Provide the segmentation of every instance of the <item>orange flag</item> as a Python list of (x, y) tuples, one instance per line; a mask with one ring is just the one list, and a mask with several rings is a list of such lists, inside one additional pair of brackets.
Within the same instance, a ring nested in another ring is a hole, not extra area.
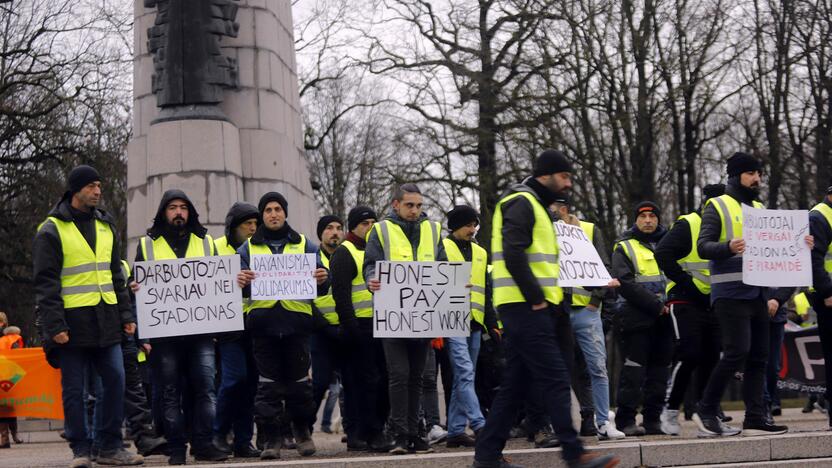
[(55, 419), (64, 419), (61, 386), (61, 375), (60, 370), (52, 368), (47, 362), (42, 348), (24, 348), (0, 352), (0, 417), (29, 417)]

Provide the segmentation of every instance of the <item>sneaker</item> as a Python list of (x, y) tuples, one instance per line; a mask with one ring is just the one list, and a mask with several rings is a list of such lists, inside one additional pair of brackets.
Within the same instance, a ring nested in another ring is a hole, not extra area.
[(612, 421), (609, 421), (598, 427), (597, 431), (599, 440), (616, 440), (621, 439), (626, 437), (626, 434), (621, 431), (617, 429)]
[(814, 409), (814, 402), (810, 399), (808, 399), (806, 403), (802, 409), (802, 413), (812, 413)]
[(438, 425), (433, 425), (427, 435), (428, 441), (430, 445), (433, 445), (443, 441), (447, 438), (447, 431)]
[(747, 436), (768, 435), (774, 435), (783, 434), (788, 431), (788, 426), (772, 424), (764, 420), (756, 421), (745, 420), (743, 423), (743, 434)]
[(535, 448), (554, 448), (560, 446), (560, 442), (550, 425), (534, 434), (534, 444)]
[(717, 417), (723, 422), (727, 423), (733, 421), (733, 417), (726, 415), (722, 409), (721, 405), (718, 410)]
[(250, 443), (244, 446), (234, 447), (233, 452), (235, 458), (259, 458), (262, 452)]
[(587, 417), (582, 417), (581, 425), (580, 430), (580, 436), (587, 437), (593, 436), (597, 435), (597, 428), (594, 420), (594, 416), (591, 415)]
[(664, 434), (676, 436), (680, 434), (681, 428), (678, 420), (679, 414), (679, 410), (674, 410), (665, 408), (660, 417), (661, 425), (661, 429)]
[(156, 437), (147, 435), (143, 435), (136, 438), (134, 442), (135, 445), (139, 454), (146, 457), (147, 456), (159, 454), (164, 454), (167, 450), (167, 440), (163, 437)]
[(651, 421), (644, 421), (641, 427), (643, 427), (646, 435), (665, 435), (662, 429), (660, 421), (653, 420)]
[(772, 416), (781, 416), (782, 414), (782, 410), (781, 406), (777, 405), (773, 405), (771, 409), (771, 412)]
[(392, 448), (387, 452), (393, 455), (404, 455), (408, 453), (408, 442), (406, 438), (402, 437), (396, 437), (395, 441)]
[(306, 457), (314, 455), (316, 451), (316, 447), (307, 427), (296, 431), (295, 432), (296, 450), (301, 456)]
[(278, 436), (275, 440), (271, 440), (265, 439), (263, 444), (263, 448), (260, 454), (260, 460), (273, 460), (280, 459), (280, 451), (282, 443), (282, 438)]
[(93, 468), (93, 463), (88, 456), (74, 456), (68, 468)]
[(168, 461), (168, 465), (185, 465), (186, 461), (186, 451), (184, 447), (179, 449), (172, 450), (169, 456)]
[(394, 442), (389, 438), (385, 432), (379, 432), (373, 436), (369, 442), (368, 447), (370, 451), (378, 453), (386, 453), (390, 451), (394, 446)]
[(462, 433), (458, 435), (450, 436), (446, 439), (446, 445), (448, 448), (469, 447), (475, 447), (476, 443), (475, 439), (466, 433)]
[(424, 438), (417, 436), (409, 438), (408, 451), (418, 454), (426, 454), (431, 453), (434, 451), (430, 446), (430, 445)]
[(222, 451), (212, 445), (207, 445), (207, 446), (192, 450), (192, 454), (197, 461), (224, 461), (229, 459), (230, 454)]
[(722, 422), (715, 416), (703, 416), (698, 413), (694, 413), (692, 418), (699, 430), (698, 433), (698, 437), (703, 438), (719, 437), (723, 435), (722, 430)]
[(219, 435), (215, 434), (212, 439), (212, 445), (218, 450), (222, 452), (227, 454), (231, 454), (233, 450), (231, 446), (228, 442), (226, 437)]
[(369, 448), (368, 443), (362, 440), (357, 437), (353, 436), (348, 436), (346, 446), (347, 444), (347, 452), (366, 452)]
[(103, 465), (129, 466), (140, 465), (144, 463), (144, 458), (142, 456), (128, 451), (122, 448), (106, 451), (104, 450), (100, 451), (96, 463)]
[(729, 425), (723, 421), (720, 421), (720, 425), (722, 430), (722, 435), (728, 437), (741, 434), (743, 430)]
[(604, 455), (596, 453), (585, 452), (576, 460), (567, 461), (567, 465), (571, 468), (612, 468), (616, 466), (620, 463), (620, 459), (612, 455)]
[(628, 437), (637, 437), (644, 436), (646, 432), (644, 427), (636, 425), (635, 422), (626, 425), (619, 430), (622, 432)]
[(471, 468), (524, 468), (520, 465), (512, 464), (505, 456), (500, 459), (495, 461), (489, 461), (487, 462), (474, 460), (474, 462), (471, 466)]

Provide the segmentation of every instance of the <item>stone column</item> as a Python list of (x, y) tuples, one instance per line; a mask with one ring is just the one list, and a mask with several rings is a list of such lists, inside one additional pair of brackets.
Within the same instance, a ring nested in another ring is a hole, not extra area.
[(225, 90), (221, 108), (230, 121), (214, 120), (179, 120), (153, 123), (159, 112), (156, 97), (151, 90), (153, 59), (147, 49), (147, 29), (154, 24), (156, 9), (144, 7), (144, 0), (135, 0), (133, 134), (128, 146), (128, 258), (132, 258), (137, 240), (151, 224), (163, 191), (173, 188), (182, 189), (191, 197), (203, 223), (215, 237), (222, 235), (225, 215), (234, 202), (244, 200), (256, 204), (260, 196), (267, 191), (279, 191), (288, 199), (289, 224), (316, 241), (314, 229), (317, 213), (303, 152), (302, 129), (292, 27), (291, 3), (287, 0), (242, 0), (235, 20), (240, 26), (237, 38), (224, 37), (221, 41), (224, 55), (237, 60), (239, 71), (239, 88)]

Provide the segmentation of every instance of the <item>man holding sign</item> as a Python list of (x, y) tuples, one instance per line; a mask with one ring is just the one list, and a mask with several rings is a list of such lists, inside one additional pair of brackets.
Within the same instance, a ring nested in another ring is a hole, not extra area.
[[(216, 395), (214, 383), (216, 369), (213, 337), (208, 334), (177, 336), (150, 339), (152, 349), (149, 355), (153, 373), (163, 393), (164, 423), (164, 433), (170, 448), (169, 465), (184, 464), (186, 460), (186, 427), (180, 382), (184, 375), (188, 380), (189, 398), (193, 405), (192, 424), (190, 428), (192, 451), (197, 460), (220, 461), (227, 459), (228, 455), (217, 449), (212, 442)], [(179, 190), (174, 189), (164, 192), (152, 225), (147, 231), (147, 235), (139, 240), (135, 262), (207, 257), (216, 254), (212, 238), (200, 222), (196, 209), (186, 194)], [(138, 277), (131, 285), (134, 292), (139, 293), (139, 284), (145, 281)]]
[[(251, 335), (255, 359), (260, 375), (260, 381), (255, 402), (255, 421), (264, 441), (261, 459), (279, 459), (282, 442), (281, 426), (291, 421), (299, 454), (310, 457), (316, 450), (309, 429), (315, 418), (311, 380), (309, 376), (310, 360), (309, 337), (312, 330), (312, 299), (258, 299), (251, 286), (256, 277), (255, 255), (266, 259), (275, 254), (294, 254), (299, 264), (307, 261), (303, 254), (316, 254), (317, 247), (290, 227), (287, 221), (288, 203), (281, 193), (269, 192), (262, 196), (258, 204), (261, 222), (254, 235), (237, 250), (242, 260), (238, 283), (244, 289), (243, 296), (252, 299), (246, 309), (247, 314), (246, 327)], [(312, 297), (325, 294), (328, 288), (328, 273), (318, 260), (309, 274), (317, 285), (316, 291), (309, 291)], [(296, 273), (277, 270), (270, 272), (278, 276)]]
[[(826, 379), (826, 397), (828, 402), (832, 396), (832, 352), (832, 186), (827, 188), (825, 198), (810, 211), (810, 232), (816, 241), (811, 254), (813, 277), (813, 289), (810, 294), (812, 305), (817, 314), (818, 329), (823, 349), (824, 359), (827, 366)], [(830, 414), (830, 427), (832, 427), (832, 414)]]

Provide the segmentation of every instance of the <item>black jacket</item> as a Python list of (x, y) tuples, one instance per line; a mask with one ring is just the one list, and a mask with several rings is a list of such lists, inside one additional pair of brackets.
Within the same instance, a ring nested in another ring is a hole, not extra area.
[[(54, 349), (65, 347), (105, 347), (121, 342), (123, 325), (134, 321), (119, 255), (120, 248), (114, 220), (102, 210), (96, 209), (87, 220), (76, 219), (70, 205), (68, 194), (50, 211), (49, 216), (65, 221), (75, 221), (80, 231), (89, 233), (85, 237), (94, 251), (95, 245), (94, 219), (107, 223), (113, 232), (114, 240), (110, 262), (114, 288), (118, 303), (111, 305), (101, 302), (96, 306), (68, 309), (64, 309), (61, 293), (61, 275), (63, 260), (63, 254), (61, 242), (56, 226), (50, 222), (45, 223), (36, 234), (33, 243), (33, 274), (38, 318), (45, 349), (48, 354)], [(69, 342), (64, 345), (56, 345), (52, 338), (65, 330), (69, 332)]]
[(655, 256), (659, 266), (667, 278), (676, 283), (668, 293), (668, 301), (678, 301), (690, 303), (705, 309), (710, 308), (710, 295), (701, 293), (696, 286), (691, 275), (683, 270), (677, 261), (688, 255), (695, 241), (691, 235), (689, 222), (684, 219), (678, 219), (658, 244), (655, 250)]
[(229, 210), (226, 216), (224, 234), (228, 242), (228, 244), (236, 249), (241, 245), (244, 240), (235, 239), (233, 228), (240, 225), (243, 221), (254, 218), (259, 220), (259, 212), (255, 206), (244, 202), (235, 202)]
[[(492, 296), (492, 284), (491, 275), (487, 273), (486, 278), (485, 300), (484, 309), (484, 323), (485, 329), (481, 330), (486, 333), (490, 330), (498, 328), (498, 324), (496, 314), (493, 307)], [(446, 237), (457, 245), (461, 252), (465, 261), (472, 262), (472, 247), (470, 241), (461, 241), (456, 239), (451, 236)], [(439, 261), (448, 261), (447, 253), (444, 246), (444, 242), (440, 242), (436, 260)], [(475, 323), (472, 316), (472, 324)]]
[[(623, 247), (616, 244), (612, 256), (612, 268), (611, 275), (622, 283), (618, 292), (625, 301), (621, 308), (616, 315), (616, 322), (622, 331), (632, 331), (650, 328), (658, 318), (664, 307), (664, 301), (635, 280), (635, 269), (632, 262), (626, 254)], [(667, 231), (661, 224), (656, 231), (650, 235), (643, 234), (634, 227), (624, 233), (620, 241), (635, 238), (644, 246), (651, 250), (655, 250), (655, 244), (660, 241)]]
[[(375, 277), (375, 265), (377, 261), (386, 261), (384, 252), (376, 228), (370, 231), (365, 250), (365, 256), (363, 268), (363, 275), (366, 281)], [(428, 218), (425, 213), (422, 213), (418, 221), (412, 222), (401, 219), (395, 212), (391, 210), (383, 221), (391, 221), (400, 227), (410, 242), (413, 249), (413, 258), (418, 258), (417, 253), (421, 235), (421, 223)]]
[[(330, 265), (332, 292), (340, 322), (342, 324), (356, 320), (355, 311), (352, 300), (352, 282), (358, 273), (357, 267), (349, 250), (341, 244), (330, 257)], [(360, 250), (364, 250), (366, 244), (364, 240), (356, 237), (350, 233), (346, 240), (350, 241)], [(367, 319), (363, 321), (371, 321), (371, 319)]]
[[(828, 253), (829, 246), (832, 239), (832, 229), (823, 214), (816, 212), (810, 212), (809, 218), (810, 224), (810, 233), (814, 238), (814, 247), (811, 253), (813, 280), (813, 284), (816, 291), (814, 294), (815, 301), (822, 303), (824, 299), (832, 296), (832, 279), (824, 266), (825, 258)], [(823, 203), (832, 206), (826, 198)]]

